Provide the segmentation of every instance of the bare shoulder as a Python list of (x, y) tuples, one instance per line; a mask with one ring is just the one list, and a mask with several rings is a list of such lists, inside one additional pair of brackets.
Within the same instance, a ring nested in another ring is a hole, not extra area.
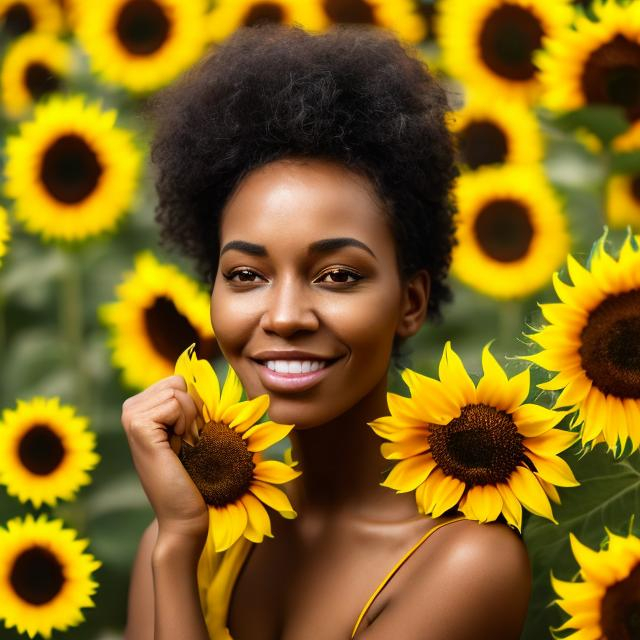
[(411, 568), (380, 614), (360, 637), (367, 640), (378, 640), (387, 637), (395, 625), (401, 629), (399, 636), (405, 640), (429, 638), (433, 640), (517, 640), (520, 636), (526, 615), (531, 589), (531, 569), (526, 547), (518, 534), (506, 525), (499, 523), (480, 524), (474, 521), (464, 520), (449, 525), (435, 532), (417, 553)]

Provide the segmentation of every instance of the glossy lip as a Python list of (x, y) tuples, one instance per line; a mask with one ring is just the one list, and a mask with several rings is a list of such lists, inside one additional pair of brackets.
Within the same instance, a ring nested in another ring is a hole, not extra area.
[[(323, 358), (306, 352), (296, 351), (265, 351), (258, 354), (259, 358), (252, 358), (256, 364), (259, 377), (261, 382), (266, 389), (276, 392), (297, 392), (304, 391), (314, 386), (327, 376), (334, 363), (342, 357), (332, 358)], [(328, 361), (323, 368), (305, 373), (280, 373), (273, 371), (259, 360), (315, 360)]]

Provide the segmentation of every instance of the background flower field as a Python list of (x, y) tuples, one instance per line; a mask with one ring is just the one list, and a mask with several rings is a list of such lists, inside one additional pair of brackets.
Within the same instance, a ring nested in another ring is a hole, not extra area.
[[(2, 179), (0, 221), (0, 435), (4, 440), (23, 415), (17, 401), (54, 397), (86, 421), (66, 438), (87, 448), (77, 458), (77, 488), (64, 496), (61, 481), (40, 471), (53, 498), (36, 506), (28, 481), (19, 496), (14, 490), (18, 457), (6, 450), (0, 460), (0, 527), (15, 517), (42, 514), (58, 519), (89, 543), (86, 550), (101, 564), (92, 573), (98, 587), (80, 619), (52, 637), (103, 640), (122, 637), (130, 572), (139, 537), (154, 515), (134, 471), (120, 419), (122, 401), (159, 378), (173, 373), (174, 360), (193, 342), (219, 373), (223, 368), (208, 321), (208, 285), (196, 282), (192, 264), (161, 246), (154, 218), (155, 197), (148, 148), (153, 130), (145, 111), (150, 97), (241, 26), (267, 20), (297, 23), (319, 32), (338, 22), (365, 22), (394, 31), (439, 76), (451, 95), (451, 129), (459, 139), (461, 175), (457, 184), (459, 235), (452, 271), (453, 297), (440, 324), (427, 323), (408, 347), (403, 364), (433, 377), (448, 339), (476, 380), (481, 376), (482, 347), (493, 340), (492, 351), (510, 377), (531, 365), (521, 358), (541, 351), (533, 336), (550, 322), (538, 305), (559, 301), (552, 274), (577, 285), (566, 269), (568, 252), (584, 265), (607, 226), (606, 247), (615, 260), (625, 239), (640, 233), (640, 0), (598, 3), (557, 0), (434, 0), (307, 0), (217, 0), (105, 0), (96, 4), (74, 0), (0, 0), (0, 127)], [(572, 581), (580, 568), (572, 551), (569, 533), (594, 550), (600, 548), (608, 532), (640, 535), (640, 468), (639, 451), (602, 423), (607, 442), (578, 442), (562, 454), (581, 485), (559, 489), (561, 504), (552, 505), (557, 523), (526, 513), (522, 532), (533, 562), (534, 588), (523, 639), (540, 640), (567, 620), (549, 577)], [(532, 364), (530, 401), (551, 408), (561, 391), (536, 388), (553, 377), (544, 367)], [(640, 595), (627, 611), (626, 630), (640, 629)], [(626, 394), (626, 408), (640, 400), (640, 356), (635, 356), (636, 387)], [(390, 389), (408, 394), (398, 371), (390, 372)], [(640, 409), (629, 409), (627, 422), (640, 432)], [(575, 622), (585, 630), (582, 640), (594, 637), (595, 621)], [(640, 308), (635, 306), (628, 321), (640, 331)], [(7, 640), (23, 637), (13, 626), (0, 632)], [(62, 436), (66, 421), (52, 422), (52, 432)], [(503, 28), (519, 34), (514, 40), (500, 39)], [(569, 415), (561, 426), (581, 431)], [(82, 433), (95, 433), (94, 447)], [(629, 292), (620, 285), (610, 296)]]

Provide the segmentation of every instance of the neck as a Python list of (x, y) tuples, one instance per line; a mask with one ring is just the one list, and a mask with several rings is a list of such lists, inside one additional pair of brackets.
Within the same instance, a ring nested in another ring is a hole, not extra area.
[(414, 493), (398, 494), (388, 488), (380, 486), (394, 462), (382, 458), (380, 446), (384, 441), (374, 433), (367, 423), (389, 413), (386, 398), (387, 381), (385, 377), (372, 392), (350, 410), (328, 423), (304, 430), (294, 430), (290, 435), (293, 447), (293, 456), (303, 474), (291, 486), (291, 498), (298, 513), (306, 516), (313, 515), (328, 519), (345, 515), (352, 518), (380, 521), (404, 520), (417, 517)]

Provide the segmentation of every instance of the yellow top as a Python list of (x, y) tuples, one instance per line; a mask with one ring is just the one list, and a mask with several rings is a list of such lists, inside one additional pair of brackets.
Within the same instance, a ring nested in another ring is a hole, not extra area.
[[(201, 605), (211, 640), (233, 640), (226, 625), (232, 592), (241, 569), (253, 544), (242, 536), (234, 545), (224, 552), (219, 553), (211, 552), (214, 546), (206, 544), (199, 561), (198, 570), (198, 585)], [(351, 637), (354, 637), (364, 617), (377, 596), (408, 558), (438, 529), (448, 524), (465, 519), (461, 516), (437, 525), (425, 533), (398, 561), (374, 591), (362, 609), (354, 626)]]

